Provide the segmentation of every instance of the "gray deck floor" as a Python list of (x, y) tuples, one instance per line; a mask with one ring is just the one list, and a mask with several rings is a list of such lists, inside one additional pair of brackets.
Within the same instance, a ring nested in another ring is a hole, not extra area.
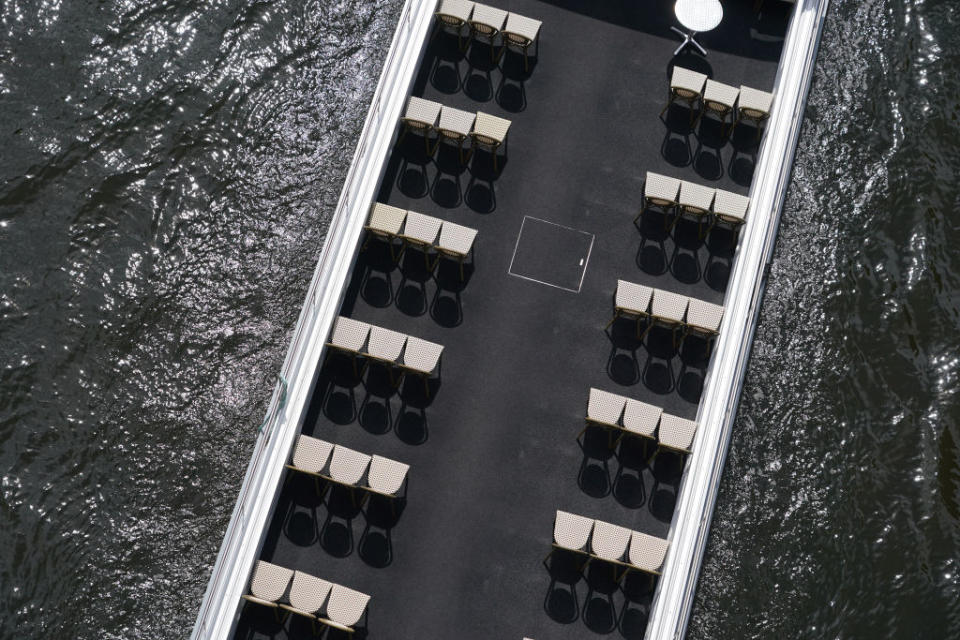
[[(422, 256), (410, 250), (394, 271), (382, 247), (372, 244), (356, 266), (342, 314), (445, 344), (441, 380), (427, 400), (416, 378), (392, 396), (375, 368), (364, 383), (353, 383), (349, 364), (333, 358), (319, 379), (305, 433), (411, 464), (407, 497), (398, 516), (374, 502), (360, 514), (339, 491), (318, 502), (311, 481), (293, 477), (284, 489), (261, 558), (333, 580), (372, 595), (365, 637), (399, 640), (431, 638), (582, 638), (600, 634), (642, 638), (651, 593), (645, 578), (636, 575), (618, 592), (597, 566), (583, 578), (560, 556), (550, 571), (541, 563), (550, 546), (555, 509), (568, 510), (660, 536), (667, 536), (682, 462), (677, 456), (659, 455), (651, 468), (637, 444), (624, 440), (616, 451), (607, 451), (604, 434), (589, 432), (582, 448), (577, 442), (591, 385), (663, 406), (668, 412), (694, 418), (706, 363), (697, 344), (675, 354), (668, 337), (654, 333), (640, 346), (629, 322), (604, 333), (618, 277), (721, 303), (730, 263), (729, 239), (719, 234), (698, 248), (696, 229), (678, 229), (681, 249), (674, 258), (675, 240), (658, 241), (659, 221), (645, 226), (647, 238), (632, 223), (640, 204), (647, 169), (745, 193), (752, 174), (753, 132), (746, 126), (720, 148), (718, 162), (709, 150), (697, 155), (698, 141), (712, 141), (710, 128), (686, 135), (687, 114), (680, 107), (660, 121), (675, 45), (670, 2), (609, 2), (598, 16), (571, 9), (576, 3), (517, 0), (499, 5), (544, 21), (540, 54), (523, 85), (509, 79), (498, 92), (504, 70), (493, 68), (489, 86), (479, 64), (490, 57), (476, 46), (474, 75), (459, 89), (448, 62), (435, 72), (438, 56), (453, 49), (435, 40), (422, 64), (414, 93), (465, 110), (483, 110), (512, 120), (507, 159), (496, 176), (480, 154), (458, 183), (449, 171), (455, 152), (418, 166), (419, 140), (410, 135), (394, 147), (379, 200), (478, 228), (474, 264), (461, 286), (454, 265), (442, 263), (436, 279), (423, 278)], [(774, 1), (760, 21), (744, 7), (730, 7), (719, 30), (699, 36), (710, 56), (682, 55), (677, 61), (729, 84), (772, 89), (787, 13)], [(309, 637), (309, 625), (276, 626), (268, 613), (249, 605), (242, 613), (236, 637)], [(518, 60), (508, 58), (501, 66), (517, 78)]]

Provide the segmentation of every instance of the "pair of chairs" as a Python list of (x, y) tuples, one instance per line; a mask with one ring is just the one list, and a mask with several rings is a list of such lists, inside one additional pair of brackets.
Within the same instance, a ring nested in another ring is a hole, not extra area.
[(650, 575), (651, 580), (660, 575), (669, 542), (663, 539), (599, 520), (557, 510), (555, 519), (552, 548), (544, 560), (544, 565), (555, 551), (562, 550), (584, 556), (583, 566), (595, 559), (614, 566), (616, 582), (622, 580), (623, 576), (632, 571), (640, 571)]
[(318, 623), (344, 631), (352, 636), (357, 624), (366, 612), (370, 596), (298, 570), (293, 570), (260, 560), (256, 564), (250, 584), (250, 593), (243, 596), (246, 601), (272, 608), (279, 619), (290, 613), (310, 619), (315, 635)]
[[(374, 203), (366, 227), (368, 236), (363, 246), (365, 250), (371, 238), (376, 237), (388, 244), (392, 258), (396, 261), (408, 246), (413, 247), (423, 252), (426, 266), (431, 272), (442, 257), (458, 261), (461, 281), (465, 278), (464, 261), (472, 255), (474, 241), (478, 231), (474, 229), (413, 211), (409, 211), (381, 203)], [(394, 251), (397, 241), (400, 241), (399, 254)], [(435, 254), (435, 259), (431, 264), (430, 257), (431, 252)]]
[[(442, 141), (457, 145), (461, 164), (466, 162), (475, 149), (487, 150), (492, 156), (494, 171), (498, 169), (498, 157), (501, 147), (506, 148), (511, 121), (482, 112), (470, 112), (457, 109), (415, 96), (410, 96), (403, 118), (404, 131), (401, 138), (409, 132), (413, 132), (423, 137), (427, 156), (433, 156)], [(464, 157), (464, 143), (469, 139), (471, 143), (469, 153)]]
[[(373, 325), (340, 315), (335, 323), (330, 339), (326, 346), (349, 355), (352, 359), (355, 375), (359, 376), (358, 359), (364, 358), (365, 362), (374, 361), (388, 367), (392, 383), (398, 387), (406, 373), (414, 373), (423, 379), (425, 390), (429, 394), (429, 381), (435, 374), (439, 374), (440, 360), (444, 346), (419, 338)], [(399, 377), (393, 381), (393, 370), (399, 370)]]
[[(614, 316), (606, 326), (607, 329), (620, 317), (634, 317), (637, 322), (637, 335), (642, 338), (655, 326), (661, 326), (671, 330), (675, 346), (677, 331), (682, 331), (684, 336), (693, 335), (705, 340), (708, 346), (707, 357), (714, 337), (718, 334), (724, 310), (723, 306), (679, 294), (619, 279), (614, 297)], [(645, 323), (646, 327), (641, 332), (641, 323)]]
[(646, 175), (643, 206), (635, 218), (634, 223), (652, 206), (673, 217), (670, 230), (683, 218), (695, 220), (698, 224), (698, 233), (701, 237), (718, 225), (735, 230), (745, 223), (750, 201), (749, 197), (648, 171)]
[[(467, 48), (463, 45), (464, 31), (468, 31), (469, 42), (475, 40), (487, 43), (490, 48), (491, 60), (497, 61), (508, 48), (522, 52), (525, 71), (529, 70), (528, 50), (536, 44), (536, 57), (539, 57), (539, 33), (543, 22), (511, 12), (468, 0), (442, 0), (435, 14), (439, 28), (457, 36), (461, 52)], [(498, 38), (501, 44), (497, 46)]]
[(391, 500), (400, 497), (400, 490), (406, 486), (409, 465), (376, 455), (369, 455), (301, 433), (296, 443), (291, 463), (286, 465), (288, 469), (313, 476), (316, 481), (318, 495), (322, 494), (329, 482), (348, 488), (353, 498), (356, 490), (363, 491), (364, 500), (369, 493), (382, 496)]
[(729, 132), (731, 136), (737, 124), (743, 121), (752, 122), (756, 128), (757, 141), (760, 139), (762, 125), (769, 117), (773, 98), (773, 94), (742, 85), (738, 88), (708, 79), (707, 75), (681, 67), (675, 66), (672, 73), (667, 103), (661, 112), (661, 117), (674, 102), (684, 102), (690, 109), (690, 124), (708, 114), (718, 117), (721, 122), (721, 134), (724, 135), (728, 117), (733, 116)]
[(586, 416), (586, 425), (579, 435), (578, 439), (592, 426), (598, 426), (609, 430), (612, 435), (616, 434), (619, 438), (625, 435), (634, 435), (656, 442), (658, 446), (657, 452), (663, 449), (683, 454), (689, 453), (697, 428), (696, 422), (667, 413), (660, 407), (620, 395), (591, 387)]

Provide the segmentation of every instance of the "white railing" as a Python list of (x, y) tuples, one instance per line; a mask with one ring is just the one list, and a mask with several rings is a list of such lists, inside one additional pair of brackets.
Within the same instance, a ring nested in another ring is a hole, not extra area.
[(382, 171), (397, 122), (413, 81), (416, 69), (426, 44), (436, 0), (406, 0), (401, 13), (337, 206), (285, 359), (249, 464), (191, 635), (192, 640), (220, 640), (228, 637), (235, 622), (239, 602), (262, 541), (262, 534), (272, 512), (283, 467), (306, 411), (327, 336), (345, 292), (345, 283), (354, 261), (360, 232)]
[(677, 640), (685, 635), (694, 599), (704, 552), (754, 334), (766, 278), (766, 270), (772, 255), (781, 212), (789, 181), (820, 36), (829, 0), (797, 0), (785, 41), (774, 89), (774, 100), (756, 165), (747, 222), (741, 232), (741, 241), (727, 290), (723, 327), (706, 378), (697, 419), (698, 431), (679, 491), (670, 532), (670, 547), (652, 606), (646, 632), (646, 640)]

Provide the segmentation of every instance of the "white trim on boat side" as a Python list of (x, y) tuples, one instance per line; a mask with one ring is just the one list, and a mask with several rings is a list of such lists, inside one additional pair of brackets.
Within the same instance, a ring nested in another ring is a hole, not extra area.
[(359, 245), (358, 240), (386, 160), (398, 122), (408, 96), (432, 26), (436, 0), (406, 0), (348, 173), (282, 369), (282, 385), (274, 394), (264, 427), (260, 433), (191, 635), (191, 640), (226, 640), (236, 623), (240, 602), (262, 543), (262, 534), (274, 509), (284, 465), (301, 426), (311, 397), (326, 338), (338, 313)]
[(828, 0), (797, 0), (789, 27), (774, 88), (774, 101), (759, 155), (750, 194), (751, 203), (727, 291), (723, 325), (706, 379), (698, 416), (698, 431), (681, 485), (671, 526), (669, 550), (648, 620), (645, 640), (678, 640), (686, 633), (730, 437), (748, 361), (782, 209), (789, 182)]

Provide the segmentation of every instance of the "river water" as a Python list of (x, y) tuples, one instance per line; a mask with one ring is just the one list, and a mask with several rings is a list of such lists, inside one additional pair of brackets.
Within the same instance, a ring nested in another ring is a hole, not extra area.
[[(400, 1), (79, 2), (8, 0), (0, 6), (0, 545), (0, 637), (183, 638), (189, 633), (279, 368), (400, 9)], [(960, 408), (957, 396), (960, 361), (960, 227), (952, 210), (960, 205), (960, 5), (954, 2), (836, 1), (831, 9), (690, 631), (691, 638), (960, 638)]]

